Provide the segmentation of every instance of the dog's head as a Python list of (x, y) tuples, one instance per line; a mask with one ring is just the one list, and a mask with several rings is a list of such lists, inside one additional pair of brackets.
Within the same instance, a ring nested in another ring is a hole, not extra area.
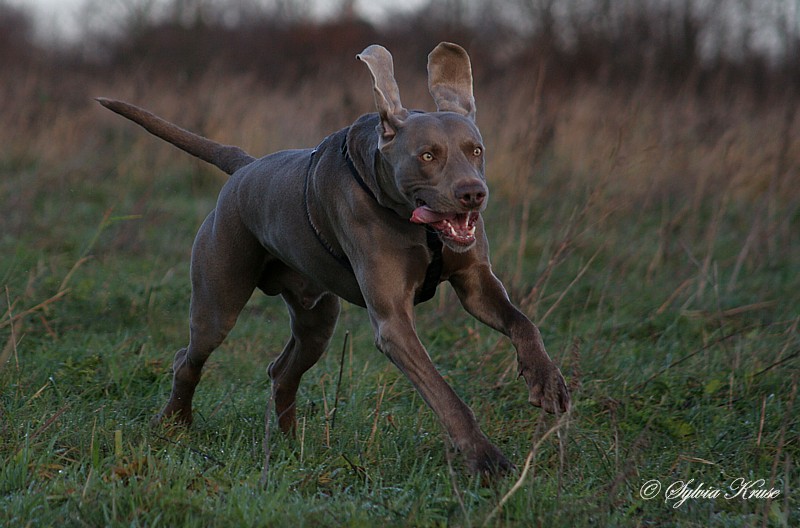
[(451, 43), (441, 43), (428, 55), (428, 84), (438, 112), (408, 112), (402, 105), (394, 76), (392, 56), (385, 48), (375, 45), (369, 47), (356, 57), (366, 63), (372, 76), (375, 99), (380, 121), (377, 131), (382, 168), (391, 175), (393, 189), (381, 189), (407, 208), (410, 222), (427, 225), (436, 230), (443, 241), (452, 250), (461, 252), (469, 250), (476, 242), (476, 224), (486, 204), (488, 193), (484, 172), (484, 144), (475, 122), (475, 104), (472, 89), (472, 76), (470, 60), (464, 48)]

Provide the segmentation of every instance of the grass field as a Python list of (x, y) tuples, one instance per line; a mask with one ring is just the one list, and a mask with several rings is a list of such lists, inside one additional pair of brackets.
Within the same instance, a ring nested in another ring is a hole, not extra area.
[[(488, 487), (467, 475), (423, 400), (374, 347), (365, 311), (346, 304), (329, 352), (305, 377), (298, 398), (299, 435), (295, 440), (271, 434), (269, 473), (263, 483), (267, 366), (288, 337), (288, 320), (281, 300), (254, 296), (227, 342), (211, 357), (195, 400), (196, 424), (189, 430), (150, 429), (147, 422), (169, 395), (171, 355), (187, 341), (188, 263), (192, 239), (224, 180), (221, 175), (113, 117), (90, 101), (95, 94), (130, 99), (186, 126), (259, 154), (290, 146), (308, 146), (372, 108), (366, 76), (341, 87), (331, 82), (318, 98), (319, 80), (298, 89), (261, 93), (247, 77), (216, 85), (211, 75), (192, 87), (118, 81), (78, 83), (55, 88), (32, 75), (4, 88), (0, 187), (0, 526), (796, 526), (800, 524), (797, 384), (800, 349), (800, 197), (798, 123), (790, 103), (761, 104), (733, 97), (715, 102), (648, 92), (621, 93), (588, 86), (543, 98), (499, 85), (477, 86), (479, 120), (489, 152), (490, 206), (485, 216), (496, 270), (514, 298), (541, 328), (549, 351), (573, 389), (574, 409), (560, 420), (529, 407), (508, 340), (469, 318), (447, 285), (417, 311), (420, 336), (443, 374), (475, 411), (485, 431), (520, 469)], [(426, 106), (423, 81), (405, 78), (400, 87), (409, 106)], [(744, 482), (755, 482), (751, 490), (775, 490), (771, 498), (730, 496)], [(663, 486), (656, 498), (642, 497), (654, 480)]]

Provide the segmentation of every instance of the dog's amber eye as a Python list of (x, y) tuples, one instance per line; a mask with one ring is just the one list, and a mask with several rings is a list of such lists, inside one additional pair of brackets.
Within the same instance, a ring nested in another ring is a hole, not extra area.
[(430, 162), (434, 160), (434, 157), (432, 153), (428, 152), (425, 152), (420, 156), (422, 160), (426, 162)]
[(477, 157), (482, 155), (482, 148), (480, 147), (475, 147), (473, 151), (473, 155)]

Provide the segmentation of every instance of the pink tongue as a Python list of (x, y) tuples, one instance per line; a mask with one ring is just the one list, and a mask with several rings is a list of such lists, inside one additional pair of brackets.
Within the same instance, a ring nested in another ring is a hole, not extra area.
[(431, 224), (450, 219), (452, 218), (453, 214), (441, 213), (437, 212), (431, 209), (427, 206), (421, 206), (414, 210), (410, 219), (411, 222), (421, 224)]

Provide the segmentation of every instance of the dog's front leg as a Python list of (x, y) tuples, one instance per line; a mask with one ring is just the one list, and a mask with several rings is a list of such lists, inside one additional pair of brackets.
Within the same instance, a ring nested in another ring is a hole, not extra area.
[(570, 396), (563, 377), (560, 371), (547, 354), (538, 328), (521, 312), (511, 302), (503, 285), (492, 272), (488, 263), (478, 263), (451, 276), (450, 280), (465, 309), (480, 321), (509, 337), (517, 351), (519, 373), (525, 380), (529, 390), (529, 402), (549, 412), (566, 412), (570, 404)]
[(438, 372), (414, 330), (412, 301), (408, 299), (400, 302), (368, 301), (368, 308), (375, 335), (377, 348), (393, 362), (411, 382), (434, 412), (446, 430), (455, 446), (465, 456), (469, 469), (475, 474), (490, 474), (507, 471), (513, 467), (499, 449), (492, 444), (481, 430), (471, 410), (457, 395)]

